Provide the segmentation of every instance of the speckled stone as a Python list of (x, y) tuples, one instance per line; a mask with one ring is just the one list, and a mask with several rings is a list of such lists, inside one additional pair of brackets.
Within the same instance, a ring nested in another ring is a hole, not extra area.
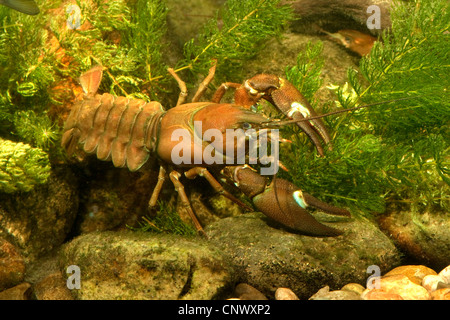
[(249, 285), (245, 283), (239, 283), (236, 287), (234, 291), (234, 296), (241, 300), (267, 300), (267, 297), (258, 290), (252, 286)]
[(309, 298), (309, 300), (361, 300), (360, 294), (351, 291), (341, 290), (330, 291), (330, 287), (326, 286), (322, 288), (319, 291)]
[(425, 276), (430, 275), (437, 275), (437, 274), (434, 270), (422, 265), (403, 265), (405, 266), (400, 266), (393, 269), (384, 275), (385, 276), (400, 275), (404, 275), (406, 276), (413, 282), (420, 285), (422, 282), (422, 280)]
[(344, 285), (340, 290), (353, 292), (357, 294), (361, 294), (364, 292), (365, 288), (361, 285), (357, 283), (351, 283)]
[(31, 287), (30, 283), (24, 282), (23, 283), (8, 289), (1, 292), (0, 293), (0, 300), (30, 300), (31, 292)]
[(67, 286), (67, 283), (60, 272), (56, 272), (49, 275), (34, 285), (34, 295), (37, 300), (74, 300), (71, 293)]
[[(398, 274), (398, 275), (385, 276), (380, 279), (379, 284), (380, 287), (372, 290), (377, 290), (382, 291), (387, 293), (396, 294), (400, 296), (405, 300), (427, 300), (431, 299), (429, 292), (423, 287), (413, 282), (405, 275)], [(367, 293), (366, 291), (364, 296), (370, 293), (370, 289)]]
[(275, 293), (275, 299), (278, 300), (299, 300), (299, 298), (297, 296), (291, 289), (287, 288), (278, 288)]
[(450, 284), (450, 265), (440, 271), (438, 275), (443, 279), (445, 283)]
[(382, 271), (400, 264), (400, 255), (394, 245), (376, 226), (369, 222), (356, 219), (349, 221), (334, 223), (335, 227), (344, 231), (344, 235), (336, 237), (312, 237), (290, 232), (272, 222), (261, 213), (247, 213), (240, 216), (222, 219), (206, 227), (205, 230), (212, 245), (223, 253), (229, 256), (236, 268), (239, 281), (257, 287), (268, 299), (273, 299), (276, 288), (290, 288), (301, 299), (307, 299), (325, 285), (335, 288), (340, 288), (348, 283), (364, 283), (367, 279), (367, 265), (378, 265)]
[(165, 234), (155, 234), (147, 232), (105, 232), (91, 233), (77, 237), (64, 246), (60, 253), (59, 263), (61, 270), (66, 270), (68, 266), (74, 265), (80, 267), (80, 289), (74, 288), (71, 292), (75, 299), (86, 300), (107, 300), (111, 299), (140, 300), (151, 299), (172, 300), (179, 299), (206, 300), (224, 298), (235, 282), (233, 268), (220, 252), (213, 247), (202, 237), (187, 237)]
[(431, 295), (432, 300), (450, 300), (450, 288), (444, 288), (442, 289), (438, 289), (432, 292)]
[(9, 242), (1, 238), (0, 239), (0, 291), (10, 288), (22, 282), (24, 278), (25, 270), (25, 264), (23, 258), (16, 247)]
[(368, 289), (360, 296), (365, 300), (405, 300), (399, 294), (388, 292), (383, 291), (379, 289)]
[(432, 292), (438, 289), (438, 287), (440, 283), (445, 284), (445, 281), (438, 275), (426, 275), (422, 280), (422, 281), (421, 285), (431, 293)]

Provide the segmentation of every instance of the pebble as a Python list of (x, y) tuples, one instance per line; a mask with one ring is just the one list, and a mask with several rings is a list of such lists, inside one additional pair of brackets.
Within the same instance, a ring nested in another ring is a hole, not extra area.
[(16, 247), (9, 242), (1, 238), (0, 239), (0, 291), (10, 288), (22, 282), (24, 278), (25, 272), (25, 264), (23, 258)]
[(356, 293), (360, 295), (364, 292), (365, 288), (361, 285), (357, 283), (350, 283), (345, 285), (340, 289), (344, 291), (348, 291)]
[(275, 293), (275, 299), (278, 300), (299, 300), (299, 298), (297, 296), (291, 289), (287, 288), (278, 288)]
[(245, 283), (239, 283), (235, 288), (234, 292), (234, 296), (239, 298), (241, 300), (268, 300), (267, 297), (258, 290), (255, 288)]
[(340, 290), (329, 291), (329, 286), (324, 286), (326, 287), (321, 288), (318, 292), (309, 298), (309, 300), (359, 300), (361, 299), (361, 295), (352, 291)]
[(438, 275), (443, 279), (446, 284), (450, 284), (450, 265), (444, 268), (444, 269), (440, 271)]
[(8, 289), (1, 292), (0, 293), (0, 300), (30, 300), (31, 292), (31, 284), (26, 282), (24, 282), (20, 284)]
[(361, 295), (362, 299), (367, 300), (403, 300), (402, 296), (398, 294), (394, 293), (386, 292), (380, 289), (367, 289)]
[(450, 288), (444, 288), (442, 289), (438, 289), (432, 292), (431, 295), (432, 300), (450, 300)]
[(35, 284), (34, 289), (34, 295), (37, 300), (72, 300), (74, 299), (71, 294), (69, 289), (67, 288), (67, 284), (65, 280), (60, 272), (54, 272), (41, 280)]
[[(372, 290), (379, 290), (383, 291), (387, 293), (395, 294), (401, 296), (405, 300), (430, 300), (431, 298), (430, 293), (423, 287), (410, 280), (406, 275), (398, 274), (396, 275), (385, 276), (380, 279), (379, 284), (380, 287)], [(371, 296), (366, 294), (366, 299)]]
[(408, 277), (412, 282), (416, 284), (421, 285), (422, 281), (423, 278), (428, 275), (437, 275), (437, 273), (433, 270), (425, 266), (421, 265), (406, 265), (404, 266), (400, 266), (393, 269), (384, 275), (385, 276), (400, 275), (404, 275)]
[(438, 289), (440, 283), (445, 284), (445, 280), (444, 280), (438, 275), (428, 275), (423, 278), (422, 283), (421, 285), (431, 293), (432, 292)]

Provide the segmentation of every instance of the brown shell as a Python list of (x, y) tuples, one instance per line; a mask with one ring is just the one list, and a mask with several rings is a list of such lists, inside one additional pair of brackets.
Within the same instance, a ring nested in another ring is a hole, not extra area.
[(115, 167), (123, 167), (127, 166), (130, 171), (136, 171), (145, 163), (156, 146), (156, 134), (160, 119), (165, 111), (159, 102), (149, 102), (139, 99), (132, 99), (124, 97), (117, 97), (107, 93), (102, 95), (87, 96), (85, 99), (74, 105), (65, 124), (61, 144), (66, 150), (69, 156), (74, 155), (81, 159), (83, 154), (95, 154), (99, 160), (112, 160)]

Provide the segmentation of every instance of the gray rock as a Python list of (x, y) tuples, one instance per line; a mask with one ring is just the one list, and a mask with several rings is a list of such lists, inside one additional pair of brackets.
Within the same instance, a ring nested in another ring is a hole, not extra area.
[[(300, 19), (294, 23), (294, 29), (301, 32), (316, 31), (314, 24), (324, 27), (333, 32), (342, 29), (359, 29), (369, 31), (373, 33), (379, 33), (382, 29), (390, 28), (391, 22), (389, 11), (393, 1), (389, 0), (319, 0), (313, 1), (309, 0), (285, 0), (284, 3), (288, 3), (293, 6), (294, 11)], [(367, 13), (368, 6), (375, 5), (380, 9), (380, 29), (368, 30), (366, 23), (368, 18), (373, 14), (373, 10)]]
[(332, 224), (345, 232), (342, 236), (323, 238), (312, 237), (291, 233), (278, 226), (273, 225), (266, 217), (259, 213), (252, 213), (236, 217), (223, 219), (207, 227), (206, 231), (213, 245), (226, 254), (232, 259), (237, 268), (238, 281), (243, 282), (256, 287), (271, 300), (278, 287), (288, 287), (297, 294), (300, 299), (307, 299), (325, 285), (337, 289), (348, 283), (353, 282), (365, 284), (368, 277), (367, 268), (371, 265), (378, 265), (382, 272), (400, 264), (400, 254), (393, 244), (373, 223), (360, 219)]
[(24, 280), (25, 270), (25, 264), (23, 258), (15, 246), (10, 243), (4, 239), (0, 238), (0, 291), (7, 289), (16, 285), (20, 283)]
[(440, 270), (450, 264), (450, 232), (450, 220), (448, 216), (448, 212), (427, 212), (419, 213), (415, 212), (398, 210), (399, 211), (393, 211), (379, 217), (379, 222), (381, 229), (387, 233), (403, 251), (419, 264), (424, 264), (435, 270)]
[(45, 254), (61, 245), (66, 238), (73, 224), (78, 208), (78, 194), (76, 177), (70, 170), (65, 167), (57, 167), (53, 168), (48, 182), (44, 185), (37, 187), (29, 192), (9, 194), (0, 194), (0, 236), (6, 239), (21, 249), (23, 255), (27, 262)]
[(73, 300), (70, 290), (68, 288), (65, 280), (60, 272), (56, 272), (49, 275), (34, 285), (33, 292), (35, 300)]
[(30, 300), (31, 292), (31, 285), (25, 282), (18, 285), (8, 289), (0, 292), (0, 300)]
[(61, 252), (60, 266), (63, 272), (71, 265), (77, 265), (80, 269), (80, 289), (72, 289), (72, 295), (77, 299), (184, 299), (211, 299), (223, 297), (231, 289), (233, 282), (233, 269), (221, 253), (217, 250), (211, 248), (206, 240), (202, 238), (186, 238), (171, 235), (133, 232), (95, 232), (78, 237), (66, 245)]
[(362, 300), (362, 299), (359, 293), (343, 290), (338, 290), (330, 291), (328, 286), (325, 287), (320, 289), (319, 291), (309, 298), (309, 300)]

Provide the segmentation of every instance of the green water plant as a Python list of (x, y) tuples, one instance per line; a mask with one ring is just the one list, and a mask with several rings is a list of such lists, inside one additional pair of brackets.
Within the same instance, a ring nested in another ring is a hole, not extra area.
[(161, 201), (158, 201), (159, 209), (156, 215), (152, 217), (148, 216), (144, 216), (140, 222), (138, 227), (133, 229), (147, 232), (162, 233), (169, 233), (181, 235), (186, 236), (194, 236), (198, 234), (194, 226), (188, 224), (183, 221), (177, 211), (175, 210), (165, 203)]
[(30, 191), (35, 185), (44, 183), (48, 180), (50, 173), (50, 165), (48, 156), (45, 152), (38, 148), (34, 148), (27, 144), (22, 143), (18, 143), (0, 138), (0, 192), (11, 193), (19, 191)]
[[(332, 131), (333, 149), (328, 151), (325, 158), (317, 157), (308, 144), (298, 140), (286, 156), (292, 169), (290, 178), (307, 190), (329, 201), (352, 208), (356, 212), (371, 213), (384, 211), (388, 204), (407, 204), (411, 210), (419, 212), (426, 209), (445, 210), (450, 209), (450, 174), (449, 139), (450, 135), (449, 70), (450, 53), (449, 42), (450, 11), (448, 1), (417, 0), (410, 3), (396, 2), (391, 11), (392, 29), (384, 32), (381, 41), (377, 42), (369, 56), (362, 58), (358, 70), (351, 68), (348, 72), (348, 84), (335, 88), (338, 108), (348, 108), (371, 103), (411, 97), (407, 100), (399, 100), (338, 115), (331, 116), (324, 119)], [(286, 70), (287, 77), (309, 95), (317, 90), (320, 80), (318, 53), (321, 45), (311, 46), (299, 58), (298, 65)]]
[(240, 81), (242, 76), (241, 71), (244, 63), (252, 59), (268, 39), (281, 35), (288, 23), (294, 19), (292, 8), (278, 0), (249, 0), (245, 1), (235, 0), (228, 0), (214, 18), (209, 20), (205, 25), (203, 31), (196, 37), (187, 42), (184, 47), (184, 53), (185, 59), (180, 61), (177, 66), (177, 70), (189, 69), (194, 74), (206, 74), (211, 65), (211, 59), (217, 60), (216, 81)]

